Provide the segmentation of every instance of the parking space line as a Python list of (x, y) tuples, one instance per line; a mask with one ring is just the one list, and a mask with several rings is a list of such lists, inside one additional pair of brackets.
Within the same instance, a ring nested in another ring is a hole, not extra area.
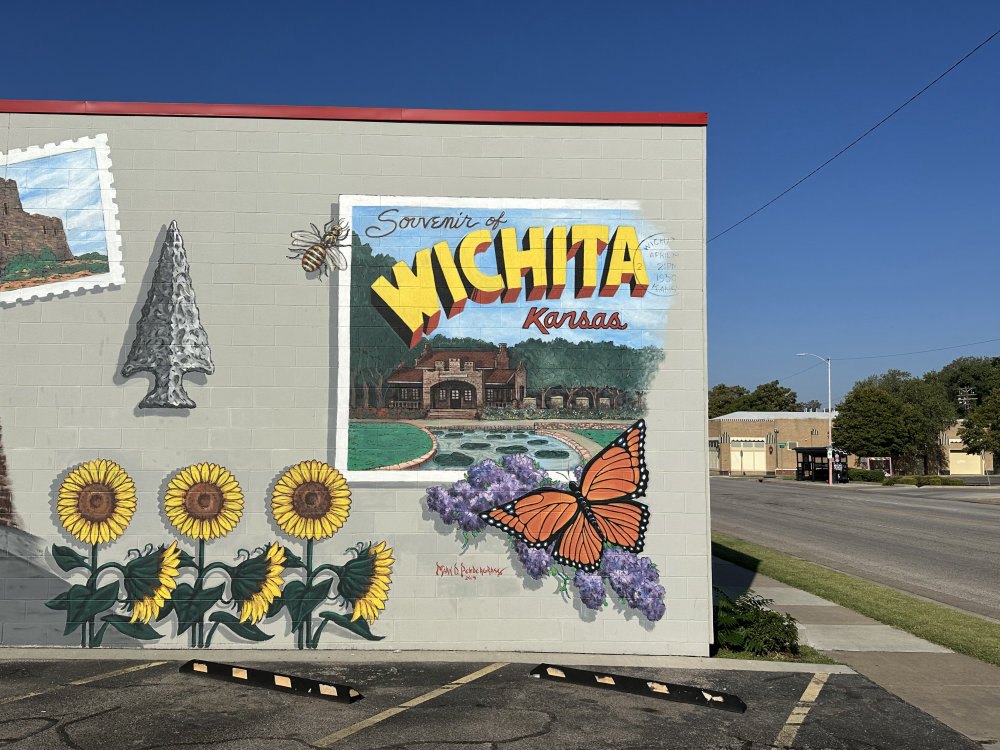
[(815, 704), (822, 689), (830, 675), (826, 673), (815, 673), (786, 721), (775, 742), (775, 747), (782, 748), (790, 748), (795, 739), (800, 728), (810, 710)]
[(57, 685), (45, 690), (33, 692), (17, 696), (13, 696), (5, 698), (0, 698), (0, 705), (11, 703), (49, 693), (69, 685), (76, 686), (88, 684), (100, 680), (146, 669), (168, 663), (165, 661), (156, 661), (100, 674), (67, 683), (63, 685)]
[(400, 713), (469, 683), (503, 667), (508, 664), (497, 662), (483, 668), (426, 693), (345, 728), (313, 742), (316, 747), (327, 747), (362, 730), (377, 724)]

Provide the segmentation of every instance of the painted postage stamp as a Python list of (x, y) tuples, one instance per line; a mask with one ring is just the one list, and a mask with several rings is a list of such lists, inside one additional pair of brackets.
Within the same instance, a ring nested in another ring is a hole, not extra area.
[(110, 151), (106, 134), (0, 153), (0, 304), (21, 301), (124, 283), (118, 216), (112, 177)]

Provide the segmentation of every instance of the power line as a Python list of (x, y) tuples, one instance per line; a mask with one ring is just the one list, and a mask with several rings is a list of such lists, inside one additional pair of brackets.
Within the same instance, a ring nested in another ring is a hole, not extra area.
[(739, 226), (777, 201), (824, 168), (869, 135), (937, 83), (994, 38), (1000, 34), (999, 28), (936, 78), (864, 133), (792, 185), (740, 220), (723, 231), (710, 238), (707, 242), (711, 242)]
[(991, 339), (968, 343), (901, 353), (887, 354), (832, 358), (835, 361), (845, 361), (875, 359), (905, 356), (943, 351), (953, 349), (962, 348), (1000, 341), (1000, 337)]
[[(995, 338), (974, 342), (902, 353), (871, 355), (848, 357), (831, 357), (831, 362), (839, 362), (863, 360), (908, 356), (962, 348), (1000, 341), (1000, 338)], [(778, 378), (778, 382), (783, 382), (808, 372), (824, 363), (817, 361), (816, 363), (789, 375)]]

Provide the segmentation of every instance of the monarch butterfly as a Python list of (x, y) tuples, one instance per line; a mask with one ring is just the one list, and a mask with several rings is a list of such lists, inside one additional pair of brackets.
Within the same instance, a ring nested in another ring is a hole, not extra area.
[(583, 470), (579, 486), (571, 482), (568, 491), (543, 487), (525, 494), (512, 501), (479, 514), (481, 518), (534, 548), (553, 546), (553, 556), (557, 562), (588, 572), (598, 570), (605, 541), (634, 553), (642, 551), (649, 518), (648, 506), (635, 500), (644, 496), (648, 485), (648, 474), (644, 457), (645, 423), (639, 420), (589, 461)]

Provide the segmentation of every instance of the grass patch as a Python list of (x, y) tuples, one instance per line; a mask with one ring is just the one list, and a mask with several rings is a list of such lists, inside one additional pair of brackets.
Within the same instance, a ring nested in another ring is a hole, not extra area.
[(587, 438), (598, 444), (603, 446), (609, 444), (623, 432), (618, 429), (580, 429), (569, 431)]
[(348, 470), (368, 470), (388, 466), (418, 458), (431, 450), (433, 444), (431, 438), (425, 433), (412, 425), (395, 423), (349, 423), (349, 433)]
[(798, 647), (798, 653), (793, 655), (788, 653), (763, 656), (744, 651), (737, 651), (721, 648), (712, 655), (717, 658), (755, 660), (796, 663), (839, 664), (838, 662), (808, 646), (800, 645)]
[(751, 543), (713, 532), (712, 554), (716, 556), (828, 600), (888, 625), (896, 627), (923, 639), (1000, 667), (1000, 624), (992, 622), (905, 594), (885, 586), (873, 583)]

